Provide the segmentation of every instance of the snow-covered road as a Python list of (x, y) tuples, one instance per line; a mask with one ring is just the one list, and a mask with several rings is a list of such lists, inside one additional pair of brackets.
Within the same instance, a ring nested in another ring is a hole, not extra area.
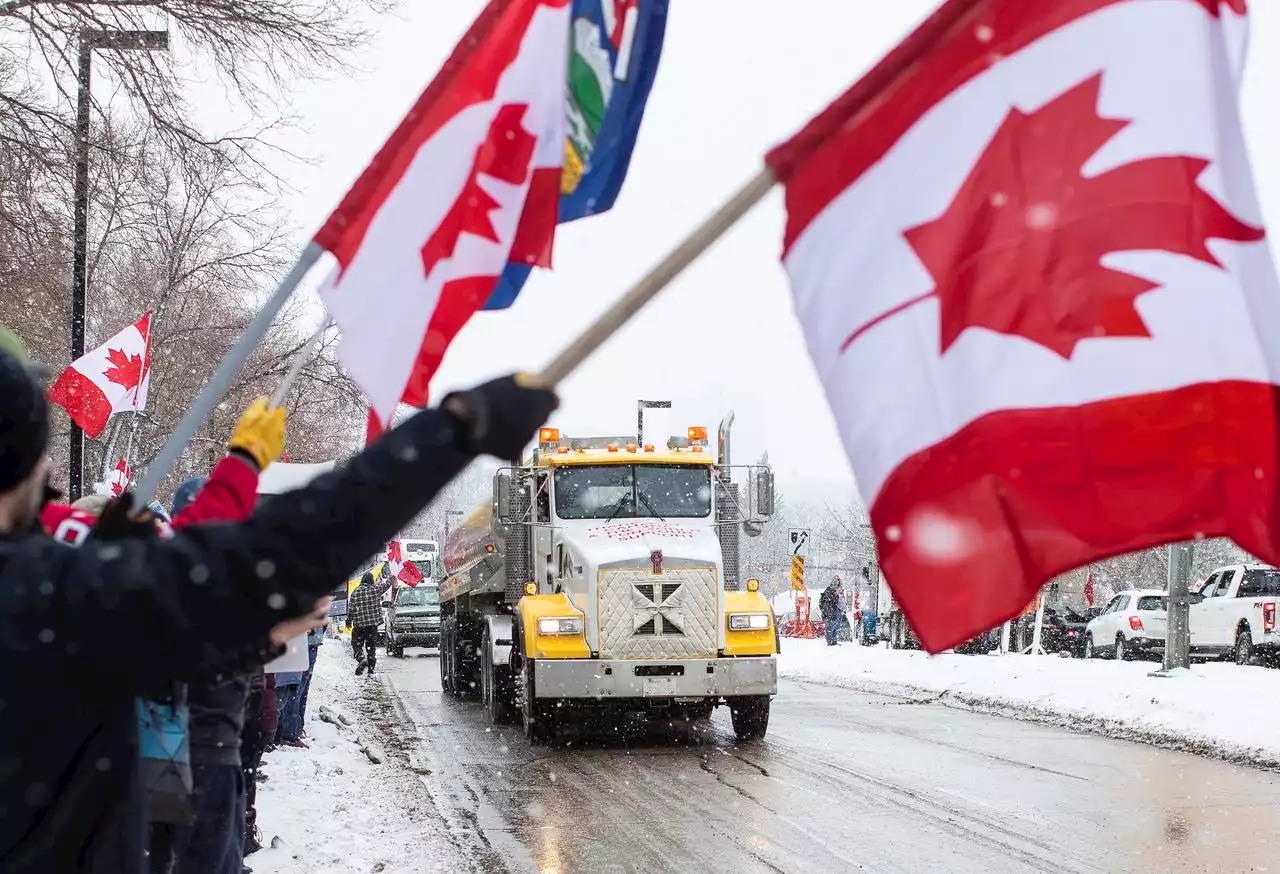
[[(363, 686), (330, 672), (319, 686), (321, 702), (364, 712), (369, 732), (395, 727), (388, 765), (371, 766), (339, 732), (334, 746), (274, 755), (261, 816), (284, 845), (251, 858), (256, 872), (348, 871), (417, 874), (423, 871), (649, 872), (862, 871), (891, 872), (1215, 872), (1259, 870), (1270, 866), (1280, 822), (1280, 776), (1203, 757), (941, 706), (922, 696), (881, 694), (791, 679), (782, 681), (767, 739), (737, 744), (722, 710), (699, 728), (658, 725), (636, 736), (603, 725), (566, 735), (557, 746), (530, 748), (518, 727), (489, 727), (479, 705), (441, 694), (435, 654), (410, 649), (410, 658), (384, 660), (381, 680)], [(347, 650), (325, 648), (332, 667), (351, 669)], [(817, 672), (827, 653), (790, 660), (789, 674), (809, 659)], [(842, 646), (840, 659), (878, 656)], [(788, 643), (786, 657), (801, 653)]]

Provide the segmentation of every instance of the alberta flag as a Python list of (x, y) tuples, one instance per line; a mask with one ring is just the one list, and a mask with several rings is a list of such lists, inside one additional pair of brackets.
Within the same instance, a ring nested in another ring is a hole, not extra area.
[[(610, 210), (622, 187), (661, 55), (669, 0), (573, 0), (568, 75), (567, 131), (558, 216), (560, 224)], [(530, 264), (510, 262), (483, 309), (500, 310), (512, 305), (532, 271)]]

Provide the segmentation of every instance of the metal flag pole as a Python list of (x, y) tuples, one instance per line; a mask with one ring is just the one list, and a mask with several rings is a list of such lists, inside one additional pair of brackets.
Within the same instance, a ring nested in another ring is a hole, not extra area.
[(257, 314), (186, 413), (150, 466), (136, 493), (134, 506), (144, 506), (154, 498), (160, 484), (178, 460), (190, 439), (226, 393), (236, 374), (270, 327), (279, 311), (323, 253), (323, 249), (312, 241), (306, 246), (293, 266), (263, 307)]
[(654, 267), (593, 324), (589, 326), (536, 376), (537, 383), (552, 388), (560, 383), (735, 224), (774, 187), (777, 181), (772, 171), (766, 167), (762, 170), (679, 245)]
[(306, 365), (311, 359), (314, 352), (325, 332), (334, 324), (329, 320), (324, 322), (298, 352), (289, 370), (271, 397), (269, 403), (269, 407), (277, 407), (281, 405), (288, 392)]

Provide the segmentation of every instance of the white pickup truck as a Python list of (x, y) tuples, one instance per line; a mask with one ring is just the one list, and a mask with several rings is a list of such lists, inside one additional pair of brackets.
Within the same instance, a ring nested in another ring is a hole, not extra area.
[(1268, 566), (1250, 565), (1235, 565), (1221, 568), (1212, 572), (1198, 590), (1192, 589), (1198, 594), (1190, 608), (1190, 643), (1193, 654), (1232, 656), (1237, 664), (1247, 665), (1255, 655), (1280, 652), (1280, 633), (1277, 628), (1277, 605), (1280, 601), (1280, 570)]

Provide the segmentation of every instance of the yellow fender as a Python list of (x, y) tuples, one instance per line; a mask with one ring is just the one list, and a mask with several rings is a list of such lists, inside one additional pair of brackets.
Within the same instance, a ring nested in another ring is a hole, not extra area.
[(583, 634), (571, 635), (538, 635), (538, 619), (552, 617), (580, 617), (585, 632), (585, 614), (573, 605), (568, 596), (563, 593), (541, 595), (524, 595), (517, 604), (522, 650), (525, 657), (531, 659), (563, 659), (590, 658), (590, 651)]
[[(777, 650), (773, 611), (769, 602), (760, 592), (742, 591), (727, 591), (723, 593), (725, 608), (723, 620), (725, 629), (725, 645), (724, 652), (726, 656), (752, 656), (775, 655)], [(734, 613), (763, 613), (769, 615), (769, 627), (761, 630), (731, 631), (728, 627), (728, 616)]]

